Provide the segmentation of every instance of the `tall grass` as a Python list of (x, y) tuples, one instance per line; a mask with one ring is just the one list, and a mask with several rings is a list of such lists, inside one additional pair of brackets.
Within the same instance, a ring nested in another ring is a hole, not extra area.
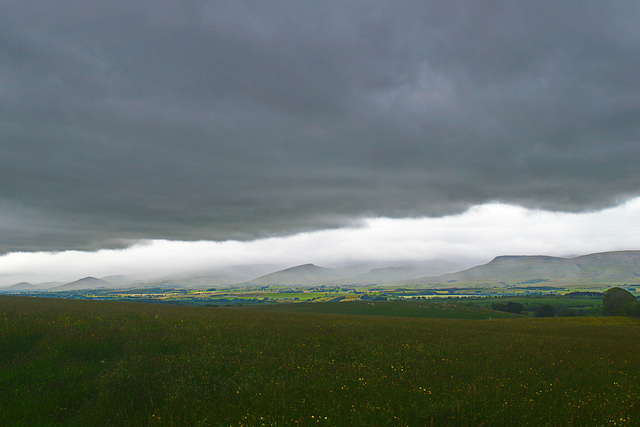
[(583, 318), (470, 320), (375, 317), (270, 312), (233, 308), (204, 308), (93, 301), (0, 297), (0, 425), (236, 425), (631, 425), (640, 418), (640, 322), (622, 318)]
[(385, 301), (349, 301), (314, 303), (303, 304), (296, 303), (261, 304), (250, 307), (257, 310), (274, 310), (284, 312), (321, 313), (385, 316), (415, 317), (453, 319), (480, 319), (511, 318), (518, 317), (518, 315), (492, 310), (486, 308), (471, 306), (459, 300), (431, 299), (433, 300), (407, 300)]

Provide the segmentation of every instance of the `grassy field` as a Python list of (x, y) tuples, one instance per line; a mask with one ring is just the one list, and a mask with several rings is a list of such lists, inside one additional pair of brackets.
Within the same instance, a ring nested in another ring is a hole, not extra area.
[(450, 319), (493, 319), (518, 317), (517, 315), (491, 310), (481, 307), (475, 307), (464, 303), (468, 301), (437, 299), (427, 300), (374, 301), (356, 301), (315, 303), (311, 304), (289, 303), (258, 305), (251, 307), (257, 310), (274, 310), (282, 312), (317, 313), (381, 316), (433, 318)]
[(518, 318), (481, 320), (301, 313), (223, 307), (215, 308), (2, 296), (0, 306), (0, 425), (178, 425), (223, 426), (258, 425), (379, 425), (402, 426), (445, 425), (635, 425), (640, 417), (640, 321), (624, 318), (583, 317), (577, 318)]

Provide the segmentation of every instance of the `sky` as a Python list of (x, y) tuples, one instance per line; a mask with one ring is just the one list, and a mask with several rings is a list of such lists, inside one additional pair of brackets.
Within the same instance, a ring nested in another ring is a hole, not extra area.
[(634, 0), (536, 1), (322, 1), (274, 0), (267, 5), (257, 1), (20, 1), (0, 1), (0, 283), (23, 277), (69, 277), (82, 271), (133, 270), (121, 257), (137, 261), (138, 268), (157, 269), (168, 256), (175, 269), (207, 264), (267, 262), (276, 253), (283, 262), (339, 262), (338, 258), (489, 258), (506, 253), (569, 255), (608, 250), (639, 249), (640, 145), (640, 3)]

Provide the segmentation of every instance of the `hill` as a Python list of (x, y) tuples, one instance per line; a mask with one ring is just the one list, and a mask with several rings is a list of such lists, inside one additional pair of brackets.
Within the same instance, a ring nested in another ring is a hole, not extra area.
[(248, 283), (256, 284), (275, 285), (303, 285), (324, 284), (340, 278), (341, 274), (339, 270), (328, 268), (320, 267), (313, 264), (305, 264), (298, 266), (289, 268), (259, 277), (248, 281)]
[(440, 260), (417, 263), (413, 263), (396, 266), (373, 269), (365, 273), (348, 278), (348, 284), (361, 284), (365, 285), (380, 284), (395, 284), (429, 275), (434, 275), (443, 274), (458, 270), (460, 266), (452, 262)]
[(104, 280), (89, 276), (69, 283), (52, 288), (52, 290), (57, 291), (80, 290), (88, 289), (92, 289), (107, 288), (112, 287), (112, 284)]
[(426, 277), (408, 282), (414, 285), (418, 284), (445, 287), (480, 286), (538, 286), (571, 285), (593, 286), (613, 284), (640, 284), (640, 251), (621, 251), (591, 254), (572, 258), (567, 258), (543, 256), (500, 256), (495, 258), (489, 263), (458, 272), (446, 274), (436, 277)]
[(104, 280), (102, 281), (108, 282), (108, 284), (116, 286), (127, 286), (131, 284), (132, 280), (125, 276), (121, 275), (112, 275), (110, 276), (102, 277), (98, 280)]
[(0, 289), (0, 291), (22, 291), (36, 290), (40, 289), (36, 286), (30, 283), (26, 282), (22, 282), (6, 287)]

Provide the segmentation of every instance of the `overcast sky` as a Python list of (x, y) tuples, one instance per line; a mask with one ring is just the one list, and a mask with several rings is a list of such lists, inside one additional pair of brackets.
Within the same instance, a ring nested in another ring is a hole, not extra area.
[[(582, 220), (609, 221), (597, 212), (629, 211), (640, 195), (640, 4), (637, 0), (531, 1), (293, 1), (190, 1), (5, 0), (0, 2), (0, 252), (2, 265), (11, 265), (14, 252), (104, 254), (106, 249), (152, 247), (149, 241), (178, 245), (193, 241), (248, 245), (266, 241), (279, 243), (304, 236), (331, 235), (337, 241), (378, 221), (396, 219), (390, 240), (400, 241), (412, 218), (436, 228), (439, 220), (480, 215), (481, 206), (507, 206), (492, 218), (498, 225), (525, 213), (551, 221), (570, 213), (584, 223), (583, 235), (601, 227), (610, 231), (611, 239), (592, 249), (628, 248), (620, 225)], [(472, 227), (469, 235), (481, 236), (469, 243), (487, 255), (496, 249), (492, 237)], [(579, 252), (579, 247), (555, 238), (551, 233), (549, 250), (557, 254)], [(626, 222), (626, 234), (640, 237), (637, 220)], [(438, 235), (438, 242), (455, 247), (456, 238)], [(525, 245), (498, 248), (505, 252), (528, 251)], [(427, 232), (423, 245), (433, 245), (435, 237)]]

